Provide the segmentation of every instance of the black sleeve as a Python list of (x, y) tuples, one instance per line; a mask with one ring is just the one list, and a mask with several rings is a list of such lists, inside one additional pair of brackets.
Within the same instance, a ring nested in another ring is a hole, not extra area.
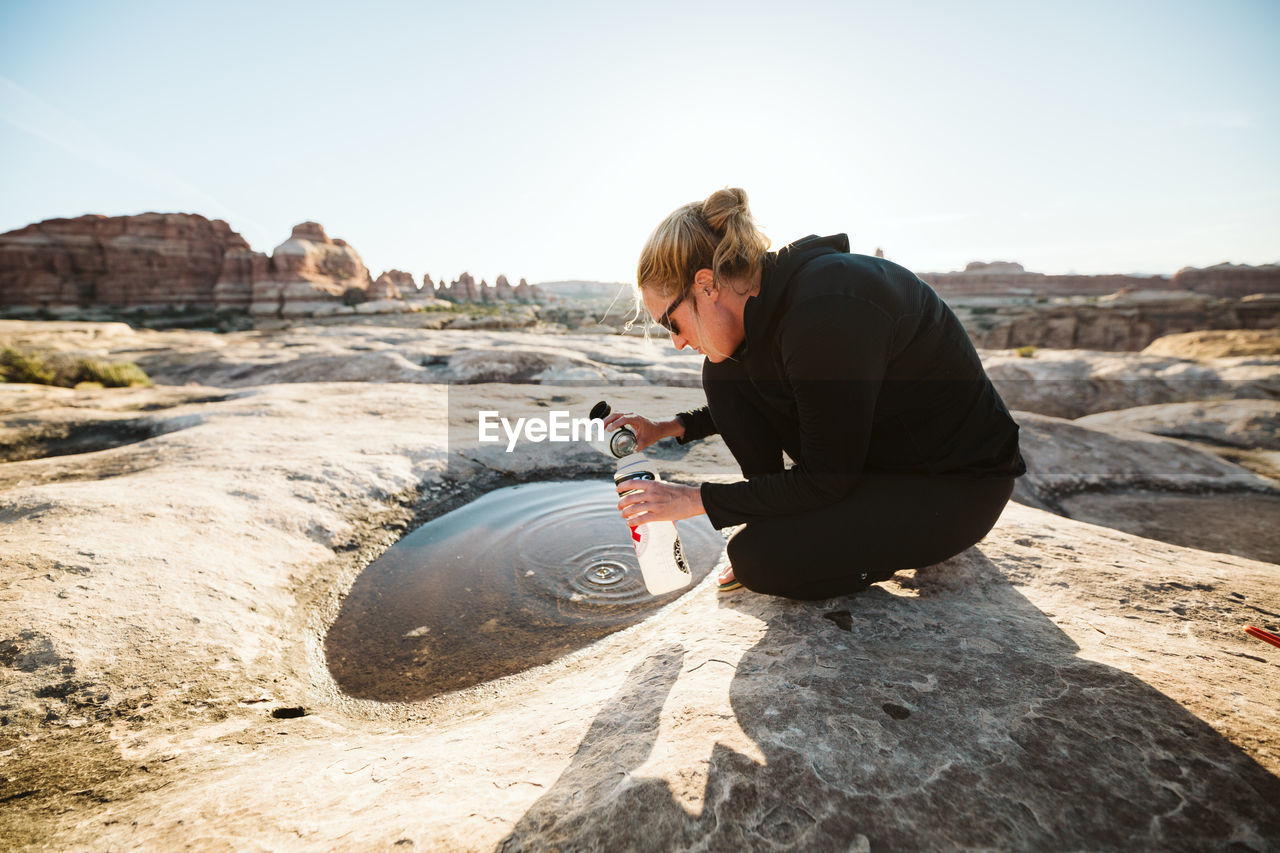
[(788, 470), (729, 484), (704, 483), (700, 490), (709, 521), (717, 528), (811, 510), (840, 500), (851, 491), (863, 468), (869, 443), (875, 405), (889, 357), (895, 321), (884, 309), (851, 294), (828, 294), (797, 303), (789, 309), (778, 331), (785, 381), (794, 396), (799, 429), (801, 462)]
[(717, 434), (718, 430), (712, 418), (708, 407), (705, 405), (694, 410), (678, 413), (676, 417), (684, 428), (684, 435), (676, 439), (679, 444), (683, 444)]

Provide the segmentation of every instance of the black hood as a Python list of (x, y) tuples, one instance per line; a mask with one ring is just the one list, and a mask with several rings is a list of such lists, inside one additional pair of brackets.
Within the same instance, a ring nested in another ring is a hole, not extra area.
[(842, 233), (824, 237), (809, 235), (767, 255), (764, 263), (759, 294), (748, 300), (744, 314), (747, 346), (754, 341), (766, 340), (772, 336), (772, 330), (780, 316), (792, 278), (804, 266), (817, 257), (835, 253), (849, 253), (848, 236)]

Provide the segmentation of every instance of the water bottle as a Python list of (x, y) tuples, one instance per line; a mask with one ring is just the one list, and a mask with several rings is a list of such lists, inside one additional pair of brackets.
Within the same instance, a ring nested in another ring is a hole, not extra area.
[[(688, 585), (692, 579), (691, 571), (684, 556), (676, 525), (670, 521), (655, 521), (629, 526), (645, 586), (650, 595), (660, 595)], [(657, 469), (649, 459), (636, 451), (636, 437), (630, 429), (624, 426), (615, 431), (609, 443), (610, 452), (619, 459), (614, 480), (615, 484), (636, 480), (661, 481)], [(602, 418), (611, 412), (607, 403), (601, 402), (592, 409), (591, 418)]]

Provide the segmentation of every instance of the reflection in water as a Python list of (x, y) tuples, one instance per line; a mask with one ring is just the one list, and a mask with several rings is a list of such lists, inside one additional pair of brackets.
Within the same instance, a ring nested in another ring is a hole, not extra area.
[[(354, 697), (384, 701), (417, 701), (543, 664), (637, 622), (680, 595), (682, 590), (654, 598), (645, 591), (627, 527), (616, 510), (617, 495), (611, 482), (575, 481), (525, 484), (494, 491), (415, 530), (369, 565), (356, 581), (325, 641), (329, 668), (340, 688)], [(707, 574), (720, 556), (724, 542), (703, 516), (678, 524), (695, 583)]]

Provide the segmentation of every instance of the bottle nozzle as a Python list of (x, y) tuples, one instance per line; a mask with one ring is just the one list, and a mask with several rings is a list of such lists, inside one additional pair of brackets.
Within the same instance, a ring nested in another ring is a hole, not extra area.
[[(609, 450), (615, 457), (620, 458), (636, 453), (638, 449), (638, 442), (634, 433), (629, 427), (624, 426), (614, 430), (608, 441)], [(611, 406), (605, 401), (600, 401), (590, 410), (590, 418), (602, 420), (611, 413)]]
[(622, 427), (615, 432), (610, 442), (610, 450), (616, 457), (621, 458), (636, 453), (638, 449), (638, 441), (633, 432), (628, 427)]

